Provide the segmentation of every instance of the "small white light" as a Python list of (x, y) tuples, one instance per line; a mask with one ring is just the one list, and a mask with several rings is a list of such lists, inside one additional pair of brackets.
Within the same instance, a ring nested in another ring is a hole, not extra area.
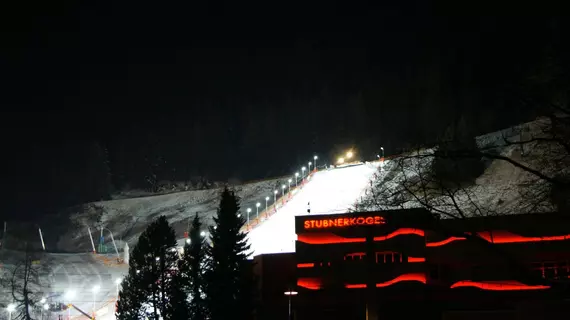
[(285, 189), (287, 187), (284, 185), (282, 185), (282, 189)]
[[(217, 228), (217, 226), (212, 227), (214, 228), (215, 231)], [(238, 216), (239, 218), (239, 215)]]
[(115, 280), (115, 284), (118, 285), (122, 282), (122, 278), (118, 278)]
[(16, 305), (12, 303), (10, 304), (8, 304), (7, 309), (8, 312), (10, 313), (14, 311), (15, 311), (16, 307)]
[(160, 257), (156, 257), (156, 261), (160, 261)]
[(303, 166), (301, 169), (303, 170), (301, 171), (305, 171), (306, 169), (307, 168)]
[(317, 160), (318, 158), (319, 157), (315, 155), (314, 158), (314, 160)]
[(312, 162), (309, 161), (308, 164), (309, 166), (312, 165)]
[(186, 243), (189, 244), (191, 243), (191, 241), (188, 237), (188, 239), (186, 239)]
[(260, 207), (261, 204), (258, 202), (256, 203), (256, 207)]
[(296, 171), (295, 176), (298, 177), (299, 175), (298, 171), (297, 173)]
[(100, 287), (99, 285), (96, 285), (92, 288), (92, 292), (95, 293), (99, 291)]
[(296, 295), (299, 293), (295, 291), (287, 291), (283, 293), (286, 295)]
[(288, 182), (291, 183), (292, 181), (292, 179), (288, 179)]
[(241, 214), (238, 214), (237, 216), (238, 218), (241, 217)]
[(171, 248), (171, 252), (175, 252), (178, 250), (175, 248)]
[(348, 151), (346, 155), (346, 157), (350, 159), (351, 157), (352, 159), (353, 153), (352, 151)]
[(46, 302), (43, 306), (44, 311), (45, 310), (48, 310), (49, 308), (49, 306)]
[(71, 290), (73, 289), (69, 290), (65, 293), (65, 296), (66, 302), (70, 302), (70, 300), (74, 298), (76, 293), (75, 290)]
[(140, 270), (136, 270), (136, 273), (139, 274), (140, 272)]
[(40, 301), (41, 305), (42, 304), (46, 303), (46, 298), (42, 298)]
[(276, 190), (275, 189), (274, 194), (277, 194), (279, 192)]
[(206, 232), (204, 231), (203, 230), (200, 234), (200, 236), (205, 237), (206, 236)]
[(247, 208), (247, 212), (250, 213), (251, 212), (251, 208)]
[(268, 196), (264, 199), (267, 201), (271, 198)]

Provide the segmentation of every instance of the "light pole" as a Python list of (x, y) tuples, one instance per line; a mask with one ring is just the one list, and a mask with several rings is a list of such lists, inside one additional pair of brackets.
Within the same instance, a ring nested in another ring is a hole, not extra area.
[(301, 169), (302, 169), (302, 180), (304, 177), (304, 173), (306, 169), (307, 168), (303, 166)]
[(92, 289), (93, 297), (93, 302), (92, 311), (93, 319), (95, 319), (95, 311), (96, 299), (96, 295), (100, 288), (100, 286), (99, 285), (95, 285)]
[(288, 192), (290, 192), (290, 184), (291, 186), (292, 179), (288, 179)]
[(11, 319), (12, 312), (14, 312), (16, 308), (16, 305), (12, 303), (8, 304), (7, 308), (6, 308), (8, 312), (9, 315), (8, 320), (12, 320)]
[(318, 156), (315, 155), (313, 158), (314, 160), (314, 166), (315, 170), (319, 169), (317, 167), (317, 162)]
[(71, 289), (65, 293), (64, 298), (68, 306), (68, 319), (71, 319), (71, 301), (75, 296), (76, 293), (75, 290)]
[(258, 202), (256, 204), (256, 217), (259, 218), (259, 208), (261, 204)]
[(299, 174), (297, 171), (295, 174), (295, 186), (297, 186), (297, 182)]
[[(116, 287), (117, 301), (119, 298), (119, 285), (121, 284), (122, 280), (122, 278), (117, 278), (115, 281)], [(191, 239), (186, 239), (189, 240)]]
[(382, 147), (380, 148), (382, 152), (382, 158), (384, 158), (384, 148)]
[(311, 163), (309, 160), (308, 165), (308, 172), (310, 175), (311, 169), (312, 161)]
[(276, 196), (278, 192), (277, 190), (274, 190), (274, 204), (276, 201)]
[(265, 210), (267, 210), (269, 197), (270, 196), (266, 196), (265, 199)]
[(247, 210), (247, 222), (249, 226), (249, 218), (251, 210), (251, 208), (247, 208), (246, 212)]
[(286, 187), (283, 183), (282, 188), (282, 196), (286, 195), (285, 194), (285, 189)]
[(284, 292), (284, 293), (287, 297), (288, 295), (288, 319), (290, 320), (292, 319), (292, 315), (291, 300), (292, 296), (294, 296), (298, 294), (298, 292), (291, 290)]

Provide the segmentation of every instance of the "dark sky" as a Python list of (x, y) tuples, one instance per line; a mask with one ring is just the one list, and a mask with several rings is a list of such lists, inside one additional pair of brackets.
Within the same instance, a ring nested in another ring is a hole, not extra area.
[(445, 127), (462, 116), (467, 117), (475, 132), (484, 132), (519, 120), (519, 107), (502, 89), (519, 81), (564, 37), (554, 7), (510, 6), (499, 7), (446, 2), (429, 5), (424, 1), (394, 1), (372, 7), (357, 3), (342, 5), (329, 2), (295, 4), (289, 1), (239, 2), (184, 1), (180, 2), (110, 1), (85, 2), (69, 1), (18, 3), (2, 7), (1, 96), (1, 129), (4, 170), (3, 194), (9, 199), (2, 213), (9, 215), (38, 214), (99, 197), (90, 182), (99, 174), (100, 149), (106, 152), (114, 187), (143, 186), (148, 162), (161, 161), (160, 179), (185, 179), (201, 175), (213, 180), (249, 180), (291, 173), (316, 153), (327, 163), (340, 150), (353, 146), (365, 157), (372, 157), (382, 145), (390, 154), (406, 146), (434, 141)]

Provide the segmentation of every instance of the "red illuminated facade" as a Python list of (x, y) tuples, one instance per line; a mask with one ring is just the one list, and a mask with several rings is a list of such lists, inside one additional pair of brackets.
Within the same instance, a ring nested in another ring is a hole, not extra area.
[(354, 213), (342, 215), (313, 215), (296, 217), (297, 242), (294, 257), (296, 268), (296, 287), (299, 292), (295, 309), (296, 319), (314, 319), (318, 318), (337, 319), (380, 319), (422, 316), (437, 319), (459, 313), (485, 310), (487, 315), (494, 310), (508, 311), (520, 318), (521, 309), (528, 306), (528, 301), (533, 301), (533, 306), (567, 296), (567, 285), (570, 274), (570, 216), (562, 214), (540, 214), (474, 218), (463, 220), (438, 220), (422, 209), (367, 213)]

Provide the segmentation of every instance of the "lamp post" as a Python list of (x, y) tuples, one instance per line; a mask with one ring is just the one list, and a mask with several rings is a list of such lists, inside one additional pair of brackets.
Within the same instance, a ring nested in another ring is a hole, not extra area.
[(270, 196), (266, 196), (265, 199), (265, 210), (267, 210), (269, 197)]
[(93, 297), (93, 303), (92, 310), (93, 320), (95, 317), (95, 311), (96, 299), (96, 295), (100, 288), (100, 286), (99, 285), (95, 285), (92, 289)]
[(384, 148), (382, 147), (380, 148), (382, 152), (382, 158), (384, 158)]
[(282, 196), (286, 195), (285, 194), (285, 190), (286, 186), (283, 184), (281, 188), (282, 188)]
[(247, 208), (246, 212), (247, 210), (247, 222), (249, 226), (249, 219), (250, 213), (252, 209), (251, 208)]
[[(122, 280), (122, 278), (117, 278), (115, 281), (116, 286), (116, 290), (117, 300), (119, 299), (119, 285), (121, 284)], [(186, 239), (189, 240), (191, 239)]]
[(276, 196), (278, 192), (277, 190), (274, 190), (274, 204), (276, 201)]
[(299, 174), (297, 171), (295, 174), (295, 186), (297, 186), (297, 182)]
[(12, 303), (8, 304), (8, 305), (6, 309), (7, 310), (9, 315), (8, 320), (11, 320), (12, 314), (12, 312), (14, 312), (16, 308), (16, 305)]
[(258, 202), (256, 204), (256, 217), (259, 218), (259, 208), (261, 204)]
[(288, 192), (290, 192), (290, 188), (292, 180), (293, 179), (288, 179)]
[(304, 173), (306, 169), (307, 168), (303, 166), (301, 169), (302, 169), (302, 180), (304, 177)]
[(318, 156), (316, 155), (313, 157), (314, 161), (314, 168), (315, 170), (319, 169), (317, 167), (317, 162)]
[(298, 294), (298, 292), (291, 290), (284, 292), (284, 293), (287, 297), (288, 295), (288, 319), (292, 320), (292, 315), (291, 300), (292, 296), (294, 296)]
[(309, 161), (308, 164), (308, 173), (310, 174), (312, 162)]

